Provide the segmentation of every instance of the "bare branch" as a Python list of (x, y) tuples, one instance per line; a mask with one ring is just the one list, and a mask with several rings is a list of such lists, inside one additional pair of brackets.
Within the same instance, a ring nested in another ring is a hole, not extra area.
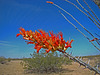
[(90, 17), (83, 11), (73, 3), (67, 0), (64, 0), (67, 2), (73, 5), (74, 6), (80, 11), (88, 17), (100, 30), (99, 24), (98, 26), (95, 21), (93, 21), (91, 17)]
[(66, 57), (70, 57), (70, 59), (78, 63), (86, 68), (90, 69), (90, 70), (95, 72), (95, 74), (100, 74), (100, 71), (96, 68), (93, 67), (81, 60), (77, 58), (72, 56), (65, 52), (64, 54)]
[[(85, 0), (83, 0), (88, 7), (97, 19), (100, 23), (100, 20), (99, 19), (90, 7)], [(99, 26), (100, 26), (100, 25), (99, 24)]]
[[(90, 41), (90, 39), (82, 32), (71, 22), (64, 16), (64, 13), (63, 15), (60, 11), (60, 13), (65, 19), (66, 20), (73, 26), (74, 26), (76, 30), (77, 30), (85, 37)], [(94, 47), (100, 51), (100, 50), (97, 46), (92, 43), (92, 40), (91, 43)]]
[(91, 16), (96, 23), (100, 26), (100, 25), (95, 19), (89, 12), (89, 11), (84, 8), (79, 2), (80, 1), (76, 0), (79, 5)]

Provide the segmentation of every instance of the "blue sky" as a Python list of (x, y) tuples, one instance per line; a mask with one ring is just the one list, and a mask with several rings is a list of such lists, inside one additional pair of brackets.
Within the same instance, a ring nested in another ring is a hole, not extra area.
[[(71, 48), (73, 55), (73, 56), (90, 55), (96, 55), (100, 54), (100, 51), (93, 47), (91, 43), (81, 34), (70, 24), (66, 21), (58, 11), (59, 11), (59, 9), (56, 7), (50, 4), (47, 4), (46, 1), (48, 0), (0, 0), (0, 56), (10, 57), (13, 58), (30, 57), (30, 53), (32, 54), (35, 49), (34, 50), (34, 45), (27, 45), (25, 41), (26, 40), (23, 40), (21, 36), (17, 38), (16, 39), (16, 34), (20, 32), (19, 31), (18, 28), (22, 27), (26, 29), (26, 30), (30, 30), (34, 31), (40, 29), (42, 29), (46, 31), (46, 32), (51, 31), (55, 32), (53, 33), (57, 33), (61, 31), (63, 32), (64, 39), (66, 40), (66, 41), (70, 39), (74, 39), (74, 41), (72, 44), (72, 48)], [(83, 14), (80, 12), (74, 7), (68, 3), (63, 0), (52, 0), (54, 3), (60, 6), (69, 12), (85, 27), (93, 34), (94, 34), (94, 36), (98, 38), (94, 33), (100, 34), (100, 30)], [(99, 18), (100, 20), (100, 10), (91, 0), (87, 0), (87, 1), (93, 10)], [(94, 39), (85, 31), (70, 17), (65, 13), (60, 10), (67, 18), (73, 23), (82, 31), (91, 39)], [(82, 4), (85, 8), (86, 6), (82, 0), (79, 0)], [(75, 0), (69, 0), (73, 2), (74, 2), (77, 6), (79, 6), (76, 2)], [(100, 49), (100, 46), (98, 46), (99, 47)], [(69, 48), (68, 51), (70, 50)], [(88, 8), (87, 9), (88, 11)]]

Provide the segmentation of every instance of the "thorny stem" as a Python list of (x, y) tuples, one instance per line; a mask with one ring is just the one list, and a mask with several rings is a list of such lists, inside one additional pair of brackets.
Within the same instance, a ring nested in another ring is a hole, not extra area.
[[(95, 38), (84, 26), (80, 23), (68, 12), (59, 6), (55, 4), (52, 5), (54, 5), (65, 12), (66, 13), (74, 19), (82, 28), (86, 31), (95, 39)], [(100, 44), (96, 39), (96, 41), (98, 44), (99, 46)], [(99, 48), (99, 50), (100, 50), (100, 49)]]
[(65, 56), (70, 58), (72, 60), (80, 64), (81, 65), (85, 66), (85, 68), (87, 68), (95, 72), (95, 74), (100, 74), (100, 71), (98, 69), (91, 66), (80, 59), (77, 58), (72, 56), (72, 55), (69, 54), (63, 51), (59, 50), (58, 51), (62, 52)]
[[(97, 19), (100, 23), (100, 20), (99, 19), (93, 11), (85, 0), (83, 0), (88, 7)], [(99, 24), (99, 26), (100, 26), (100, 25)]]
[(76, 0), (79, 5), (91, 16), (96, 23), (100, 26), (100, 25), (94, 18), (89, 12), (90, 11), (88, 11), (80, 4), (78, 0)]
[(73, 3), (67, 0), (64, 0), (67, 2), (73, 5), (74, 6), (80, 11), (88, 17), (96, 26), (100, 29), (100, 27), (94, 22), (96, 21), (93, 21), (91, 17), (90, 17), (83, 11), (79, 8)]
[[(76, 28), (74, 29), (76, 29), (85, 37), (90, 41), (90, 39), (82, 32), (71, 22), (64, 16), (64, 13), (63, 15), (60, 11), (60, 13), (65, 19), (66, 20), (72, 25)], [(91, 42), (91, 43), (94, 47), (100, 51), (100, 49), (96, 46), (94, 45), (92, 41)]]
[(100, 35), (99, 35), (95, 33), (99, 38), (100, 36)]

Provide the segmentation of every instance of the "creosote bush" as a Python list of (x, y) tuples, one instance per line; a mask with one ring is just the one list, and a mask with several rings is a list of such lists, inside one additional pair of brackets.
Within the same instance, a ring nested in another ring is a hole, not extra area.
[(9, 63), (12, 59), (10, 58), (9, 58), (7, 59)]
[(60, 56), (59, 57), (57, 53), (49, 53), (45, 55), (42, 53), (37, 54), (37, 53), (34, 52), (32, 56), (31, 54), (32, 58), (24, 58), (22, 63), (21, 61), (21, 65), (22, 64), (24, 68), (26, 73), (50, 73), (55, 72), (53, 73), (60, 72), (62, 71), (62, 65), (63, 63), (68, 61), (70, 64), (71, 62), (68, 58), (64, 59), (62, 59), (64, 58)]

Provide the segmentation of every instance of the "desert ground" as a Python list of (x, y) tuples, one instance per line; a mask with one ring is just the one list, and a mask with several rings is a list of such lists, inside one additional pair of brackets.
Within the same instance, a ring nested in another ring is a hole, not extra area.
[[(12, 61), (5, 63), (7, 64), (0, 64), (0, 75), (94, 75), (94, 72), (89, 70), (90, 69), (84, 69), (84, 67), (79, 65), (77, 62), (72, 62), (72, 64), (70, 65), (62, 65), (64, 70), (63, 72), (58, 73), (44, 74), (39, 74), (29, 73), (25, 73), (25, 72), (21, 64), (19, 63), (23, 60), (10, 60)], [(94, 59), (91, 59), (90, 64), (93, 65), (94, 65), (95, 61)], [(84, 61), (88, 60), (88, 58), (84, 58)], [(97, 75), (99, 75), (98, 73)]]

